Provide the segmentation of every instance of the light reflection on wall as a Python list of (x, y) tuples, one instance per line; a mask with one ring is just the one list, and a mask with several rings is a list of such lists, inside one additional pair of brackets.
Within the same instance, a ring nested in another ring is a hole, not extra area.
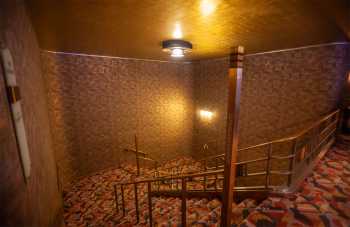
[(208, 110), (202, 109), (203, 110), (199, 110), (199, 115), (201, 119), (202, 120), (206, 122), (211, 122), (214, 116), (214, 113), (213, 112)]
[(216, 6), (217, 4), (215, 0), (202, 0), (200, 6), (200, 10), (203, 16), (208, 16), (213, 13), (216, 9)]

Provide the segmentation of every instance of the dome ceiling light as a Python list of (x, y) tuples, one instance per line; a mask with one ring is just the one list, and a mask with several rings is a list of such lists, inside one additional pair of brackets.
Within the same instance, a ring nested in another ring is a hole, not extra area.
[(178, 58), (179, 58), (183, 57), (186, 52), (190, 52), (192, 49), (192, 45), (190, 42), (182, 40), (177, 39), (173, 39), (171, 40), (166, 40), (162, 42), (163, 51), (168, 52), (170, 52), (171, 57)]

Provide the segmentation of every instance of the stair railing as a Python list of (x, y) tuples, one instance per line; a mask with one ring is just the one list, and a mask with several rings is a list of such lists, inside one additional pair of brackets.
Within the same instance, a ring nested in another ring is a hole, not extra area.
[(159, 173), (158, 172), (158, 162), (155, 160), (151, 158), (147, 157), (147, 153), (144, 152), (139, 150), (138, 138), (136, 134), (134, 137), (135, 147), (135, 149), (129, 148), (124, 149), (124, 152), (130, 152), (135, 154), (135, 158), (137, 170), (137, 174), (139, 177), (141, 169), (140, 166), (140, 160), (148, 161), (153, 163), (155, 171), (154, 172), (154, 177), (157, 177)]
[[(320, 157), (321, 148), (331, 143), (337, 129), (340, 111), (337, 110), (322, 118), (310, 126), (293, 136), (256, 145), (241, 149), (238, 152), (247, 152), (259, 148), (267, 148), (267, 152), (265, 157), (242, 161), (235, 163), (237, 170), (238, 177), (261, 176), (265, 176), (264, 184), (249, 186), (235, 186), (234, 189), (239, 198), (239, 192), (246, 196), (250, 197), (259, 193), (255, 192), (269, 192), (274, 191), (287, 192), (303, 179), (313, 165)], [(126, 216), (125, 201), (125, 187), (132, 185), (134, 192), (134, 198), (136, 214), (136, 222), (139, 223), (139, 212), (138, 191), (139, 185), (144, 184), (147, 188), (147, 196), (149, 215), (149, 222), (151, 226), (153, 222), (152, 209), (152, 198), (161, 196), (168, 197), (176, 197), (181, 198), (181, 214), (182, 226), (186, 226), (186, 199), (195, 197), (214, 198), (222, 198), (223, 189), (222, 185), (224, 173), (222, 166), (217, 163), (226, 156), (222, 155), (212, 156), (202, 160), (205, 172), (175, 176), (162, 177), (125, 183), (119, 183), (114, 185), (115, 200), (117, 213), (122, 208), (122, 216)], [(281, 156), (272, 154), (276, 144), (292, 143), (293, 145), (290, 154)], [(271, 164), (273, 160), (289, 160), (288, 171), (274, 170)], [(257, 163), (260, 162), (265, 162), (265, 171), (247, 172), (247, 165), (251, 163)], [(272, 185), (270, 181), (271, 175), (287, 176), (287, 185)], [(188, 187), (189, 184), (202, 182), (202, 187), (199, 189)], [(216, 163), (214, 167), (206, 165), (213, 161)], [(254, 192), (254, 194), (244, 194), (248, 192)], [(217, 170), (208, 170), (213, 168)]]

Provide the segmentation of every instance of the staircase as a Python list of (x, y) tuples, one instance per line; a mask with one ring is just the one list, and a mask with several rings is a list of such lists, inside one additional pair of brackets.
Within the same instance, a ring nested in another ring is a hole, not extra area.
[[(261, 201), (265, 199), (270, 193), (282, 195), (287, 193), (292, 194), (311, 171), (314, 166), (323, 156), (334, 141), (334, 139), (339, 119), (339, 110), (337, 110), (319, 120), (310, 126), (293, 136), (245, 148), (238, 151), (247, 153), (253, 150), (259, 150), (263, 155), (262, 157), (236, 162), (238, 178), (261, 177), (263, 179), (255, 182), (251, 186), (241, 186), (237, 185), (233, 188), (237, 202), (242, 201), (238, 206), (234, 204), (233, 207), (244, 207), (245, 211), (249, 211), (249, 207), (243, 206), (246, 204), (254, 204), (254, 202), (246, 203), (248, 198), (250, 202), (253, 199)], [(121, 210), (121, 224), (127, 220), (131, 221), (133, 225), (148, 225), (152, 226), (156, 223), (159, 223), (158, 217), (167, 217), (166, 220), (172, 220), (171, 225), (178, 223), (183, 226), (192, 225), (194, 223), (188, 223), (191, 207), (188, 206), (194, 198), (199, 198), (213, 200), (223, 201), (223, 181), (225, 174), (218, 159), (224, 160), (225, 155), (220, 155), (205, 159), (200, 161), (203, 167), (202, 171), (192, 174), (184, 174), (181, 172), (178, 174), (137, 181), (126, 183), (119, 183), (114, 186), (116, 207), (119, 214)], [(168, 213), (161, 210), (157, 214), (157, 202), (153, 202), (154, 199), (159, 200), (159, 198), (165, 198), (171, 201), (168, 206), (173, 207), (170, 209), (165, 209)], [(288, 150), (288, 155), (276, 155), (272, 152), (282, 144), (294, 144)], [(287, 169), (274, 169), (272, 162), (274, 161), (281, 162), (285, 160), (287, 164)], [(233, 224), (248, 214), (241, 211), (234, 215)], [(249, 167), (252, 163), (260, 163), (264, 170), (255, 170), (251, 171)], [(284, 177), (286, 180), (279, 184), (273, 183), (274, 176)], [(132, 209), (127, 207), (126, 200), (128, 195), (134, 205)], [(210, 209), (205, 216), (206, 223), (213, 222), (209, 217), (212, 217)], [(174, 211), (176, 219), (172, 219), (170, 213)], [(207, 163), (215, 163), (214, 167)], [(181, 221), (178, 220), (181, 213)], [(141, 193), (142, 197), (138, 194)], [(171, 206), (175, 204), (179, 205)]]
[[(157, 165), (150, 169), (132, 166), (122, 166), (122, 168), (107, 170), (85, 178), (76, 183), (72, 190), (65, 192), (64, 206), (66, 226), (151, 226), (212, 226), (220, 226), (220, 221), (222, 202), (224, 173), (223, 164), (226, 156), (222, 154), (201, 160), (194, 160), (183, 158), (179, 161), (170, 162)], [(338, 110), (319, 120), (312, 125), (296, 135), (242, 149), (239, 151), (247, 153), (258, 150), (261, 156), (239, 161), (235, 164), (237, 169), (236, 185), (233, 189), (236, 203), (232, 205), (232, 224), (240, 224), (243, 219), (251, 222), (258, 219), (270, 203), (280, 205), (290, 201), (289, 196), (295, 199), (295, 193), (307, 175), (311, 173), (313, 167), (324, 154), (330, 144), (334, 142), (336, 128), (338, 120)], [(283, 144), (293, 144), (286, 149), (287, 153), (283, 155), (279, 155), (273, 152)], [(284, 160), (288, 161), (285, 170), (274, 168), (273, 161), (281, 162)], [(147, 158), (145, 153), (136, 149), (127, 152), (137, 153), (138, 159)], [(339, 146), (348, 146), (346, 138), (338, 136)], [(274, 180), (276, 175), (285, 179), (278, 185)], [(257, 177), (261, 180), (248, 180), (249, 186), (244, 180), (251, 177)], [(263, 168), (259, 170), (250, 167), (257, 163)], [(343, 153), (348, 151), (341, 150), (335, 153)], [(146, 160), (152, 164), (155, 160)], [(326, 165), (333, 165), (332, 161)], [(263, 223), (267, 220), (259, 220)], [(331, 154), (328, 158), (333, 158)], [(298, 201), (303, 199), (298, 197)]]

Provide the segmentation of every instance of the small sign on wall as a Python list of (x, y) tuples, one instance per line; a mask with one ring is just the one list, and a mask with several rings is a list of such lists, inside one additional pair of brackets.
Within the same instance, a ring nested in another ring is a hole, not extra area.
[(21, 101), (20, 92), (19, 88), (17, 84), (12, 57), (10, 51), (7, 49), (2, 49), (1, 52), (2, 65), (5, 76), (5, 80), (7, 91), (12, 117), (13, 122), (16, 135), (17, 143), (19, 151), (23, 172), (26, 179), (30, 177), (31, 167), (31, 163), (28, 146), (22, 114), (21, 105)]

